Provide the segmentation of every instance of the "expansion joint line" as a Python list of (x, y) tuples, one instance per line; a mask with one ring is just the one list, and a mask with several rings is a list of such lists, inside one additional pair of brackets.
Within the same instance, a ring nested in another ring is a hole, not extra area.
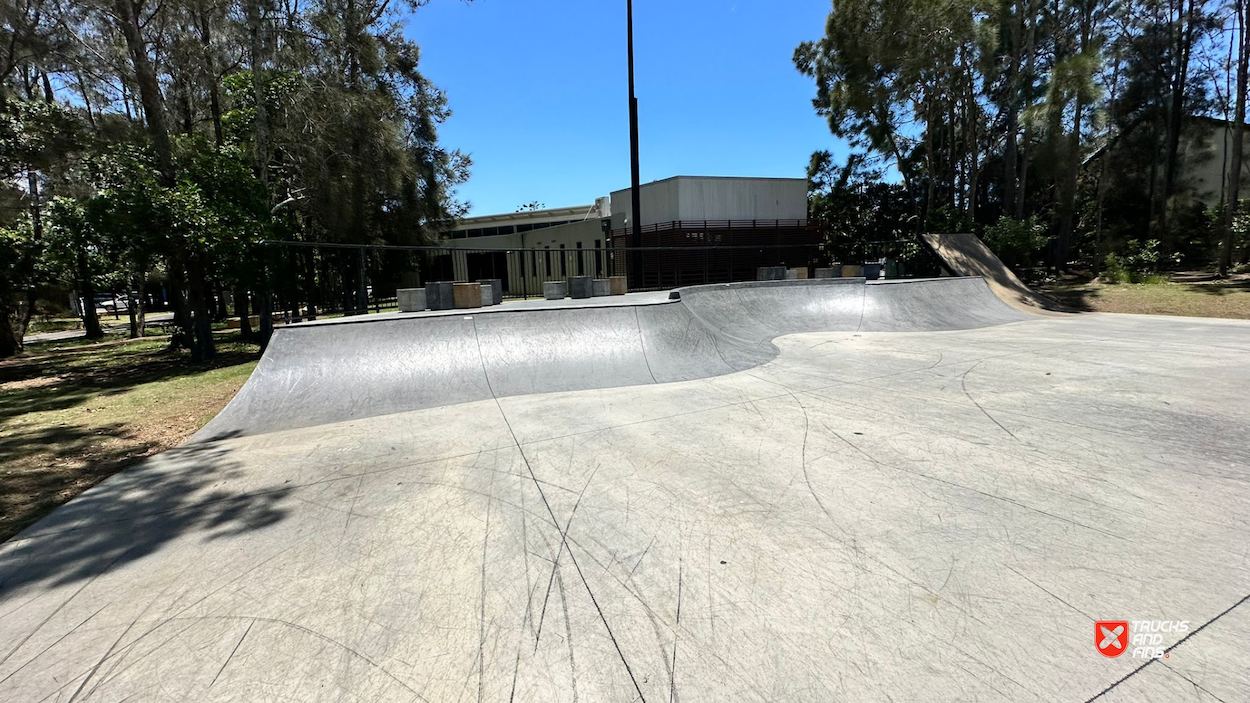
[[(1250, 599), (1249, 593), (1231, 606), (1190, 632), (1184, 637), (1171, 646), (1164, 650), (1165, 655), (1179, 647), (1191, 638)], [(1084, 702), (1091, 703), (1104, 696), (1111, 691), (1152, 664), (1160, 659), (1152, 658), (1147, 661)]]
[(571, 547), (567, 542), (567, 533), (560, 528), (560, 524), (522, 446), (519, 441), (501, 404), (491, 385), (482, 350), (476, 324), (476, 319), (472, 319), (475, 342), (478, 348), (480, 361), (489, 391), (495, 403), (524, 464), (536, 488), (554, 526), (561, 535), (562, 544), (567, 552), (603, 624), (612, 643), (628, 674), (641, 702), (646, 703), (644, 695), (621, 648), (608, 623), (602, 609), (588, 583)]

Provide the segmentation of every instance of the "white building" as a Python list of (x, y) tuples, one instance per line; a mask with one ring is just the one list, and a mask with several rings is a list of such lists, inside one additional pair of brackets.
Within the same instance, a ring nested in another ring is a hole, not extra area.
[[(623, 189), (588, 205), (470, 217), (461, 220), (442, 237), (441, 245), (465, 251), (455, 251), (434, 275), (446, 280), (503, 279), (510, 295), (540, 295), (543, 282), (578, 275), (604, 276), (613, 268), (611, 237), (625, 235), (616, 245), (627, 245), (632, 213), (630, 189)], [(770, 236), (783, 228), (787, 236), (807, 236), (807, 181), (802, 178), (754, 178), (678, 176), (641, 185), (640, 192), (643, 225), (649, 235), (643, 246), (658, 246), (665, 234), (698, 232), (701, 243), (712, 243), (707, 231), (716, 231), (715, 242), (728, 243), (736, 237), (754, 243), (762, 232)]]

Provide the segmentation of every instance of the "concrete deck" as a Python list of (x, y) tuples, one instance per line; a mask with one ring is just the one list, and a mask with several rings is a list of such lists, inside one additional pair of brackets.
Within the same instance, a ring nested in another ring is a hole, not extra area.
[[(488, 394), (352, 419), (325, 419), (369, 400), (304, 393), (332, 381), (291, 371), (292, 382), (259, 389), (253, 421), (278, 411), (273, 427), (218, 427), (214, 433), (107, 481), (0, 547), (0, 700), (797, 701), (1087, 701), (1239, 701), (1250, 691), (1250, 432), (1250, 324), (1229, 321), (1102, 315), (1033, 319), (988, 304), (974, 287), (790, 286), (695, 292), (652, 309), (676, 314), (685, 355), (646, 341), (656, 328), (638, 307), (634, 325), (656, 378), (644, 382), (559, 390), (522, 382), (531, 367), (489, 358), (484, 334), (461, 378), (489, 378)], [(1106, 659), (1094, 649), (1095, 620), (1189, 620), (1189, 634), (1165, 634), (1166, 660)], [(271, 394), (280, 391), (322, 418), (295, 428)], [(352, 383), (385, 386), (398, 371), (349, 368)], [(327, 326), (302, 341), (333, 329), (396, 334), (384, 324)], [(791, 331), (761, 343), (770, 328)]]

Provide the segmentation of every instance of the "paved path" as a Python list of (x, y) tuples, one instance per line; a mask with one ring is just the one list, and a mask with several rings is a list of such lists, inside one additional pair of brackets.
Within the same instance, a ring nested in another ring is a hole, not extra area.
[[(0, 548), (0, 700), (793, 701), (1087, 701), (1235, 701), (1250, 689), (1250, 493), (1250, 323), (1106, 314), (1034, 319), (942, 331), (883, 330), (930, 296), (918, 296), (866, 328), (792, 331), (750, 354), (753, 330), (817, 317), (746, 292), (737, 327), (714, 338), (732, 370), (682, 381), (516, 393), (522, 373), (502, 378), (508, 393), (283, 429), (254, 427), (175, 449), (100, 485)], [(1185, 633), (1161, 632), (1164, 659), (1106, 658), (1096, 650), (1097, 620), (1186, 620)], [(353, 383), (383, 388), (415, 367), (349, 369)], [(843, 309), (817, 287), (790, 286), (808, 292), (810, 309)], [(292, 403), (335, 403), (292, 383)], [(468, 368), (496, 370), (483, 343)], [(342, 325), (359, 333), (388, 333), (387, 326)], [(659, 355), (663, 374), (680, 358)], [(690, 341), (710, 344), (692, 322)]]

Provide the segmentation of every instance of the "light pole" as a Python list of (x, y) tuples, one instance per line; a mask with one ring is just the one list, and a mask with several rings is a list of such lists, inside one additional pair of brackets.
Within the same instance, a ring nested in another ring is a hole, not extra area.
[(627, 0), (628, 81), (630, 126), (632, 231), (631, 242), (632, 251), (629, 270), (632, 287), (642, 287), (642, 243), (640, 201), (639, 137), (637, 100), (635, 96), (634, 79), (632, 0)]

